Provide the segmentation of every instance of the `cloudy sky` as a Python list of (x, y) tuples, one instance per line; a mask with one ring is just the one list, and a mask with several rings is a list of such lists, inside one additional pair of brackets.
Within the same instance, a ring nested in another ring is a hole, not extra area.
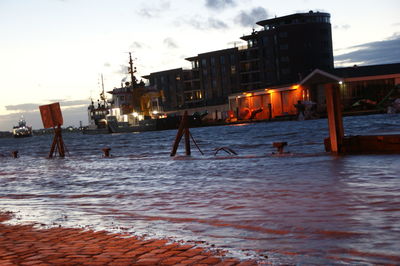
[(84, 125), (88, 123), (86, 109), (90, 97), (97, 98), (100, 91), (100, 74), (104, 74), (104, 80), (106, 91), (118, 86), (125, 75), (129, 51), (133, 52), (139, 75), (145, 75), (150, 73), (177, 67), (190, 67), (184, 58), (196, 55), (200, 53), (232, 47), (239, 44), (241, 35), (250, 33), (253, 27), (257, 30), (256, 21), (298, 12), (321, 11), (330, 13), (333, 33), (333, 41), (336, 66), (378, 64), (400, 62), (400, 1), (396, 0), (317, 0), (288, 0), (282, 1), (264, 0), (86, 0), (0, 0), (0, 130), (10, 130), (22, 114), (34, 128), (42, 128), (38, 105), (60, 101), (63, 110), (65, 126), (71, 125), (78, 126), (80, 120)]

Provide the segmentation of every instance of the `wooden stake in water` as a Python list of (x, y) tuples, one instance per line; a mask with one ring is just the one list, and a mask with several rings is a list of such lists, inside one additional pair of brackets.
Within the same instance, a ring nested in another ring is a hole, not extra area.
[(63, 123), (63, 119), (59, 103), (54, 103), (52, 104), (39, 106), (40, 111), (44, 128), (54, 128), (54, 136), (49, 155), (48, 157), (51, 158), (57, 149), (60, 157), (65, 157), (65, 152), (66, 148), (62, 138), (61, 130), (61, 126)]
[(185, 133), (185, 145), (186, 155), (190, 155), (190, 148), (189, 131), (187, 119), (187, 111), (185, 111), (180, 124), (178, 130), (172, 150), (170, 156), (175, 156), (178, 147), (181, 139), (184, 133)]
[(55, 133), (51, 147), (50, 152), (48, 157), (51, 158), (53, 157), (53, 153), (54, 155), (57, 149), (60, 157), (65, 157), (65, 145), (63, 141), (61, 131), (61, 127), (59, 126), (55, 128), (54, 129), (54, 133)]
[(187, 156), (191, 155), (190, 138), (191, 138), (198, 149), (203, 156), (204, 154), (200, 149), (190, 132), (189, 129), (188, 119), (188, 115), (187, 111), (185, 111), (180, 124), (178, 130), (172, 150), (170, 156), (175, 156), (181, 139), (184, 134), (185, 136), (185, 151)]
[(334, 153), (341, 153), (342, 149), (344, 134), (340, 97), (339, 87), (331, 83), (325, 84), (326, 101), (328, 117), (330, 140), (331, 151)]

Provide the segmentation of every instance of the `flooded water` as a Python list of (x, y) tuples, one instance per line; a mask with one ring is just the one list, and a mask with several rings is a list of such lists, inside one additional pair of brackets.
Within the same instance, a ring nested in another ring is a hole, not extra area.
[[(64, 139), (70, 155), (64, 159), (46, 159), (53, 136), (36, 136), (24, 139), (0, 139), (0, 155), (0, 211), (12, 211), (16, 213), (15, 223), (33, 221), (48, 226), (75, 226), (124, 232), (151, 237), (165, 237), (186, 241), (196, 241), (210, 247), (225, 249), (238, 258), (254, 257), (275, 264), (400, 264), (400, 155), (356, 155), (336, 157), (324, 152), (323, 139), (328, 135), (327, 120), (321, 120), (262, 123), (190, 129), (205, 156), (201, 155), (192, 145), (192, 156), (185, 157), (181, 143), (177, 158), (169, 156), (177, 130), (113, 135), (95, 135), (65, 134)], [(359, 117), (348, 117), (344, 120), (346, 135), (400, 133), (400, 115), (374, 115)], [(272, 142), (287, 141), (289, 154), (282, 156), (273, 155)], [(220, 151), (216, 156), (214, 148), (228, 147), (237, 152), (237, 156)], [(112, 158), (102, 158), (103, 147), (111, 147)], [(18, 150), (21, 158), (13, 159), (8, 156), (11, 150)]]

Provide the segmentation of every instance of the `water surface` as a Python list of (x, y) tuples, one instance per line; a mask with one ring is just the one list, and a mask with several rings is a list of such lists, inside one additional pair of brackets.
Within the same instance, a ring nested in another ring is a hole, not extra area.
[[(229, 250), (233, 256), (241, 258), (254, 257), (278, 264), (400, 264), (400, 170), (399, 155), (356, 155), (336, 157), (324, 152), (323, 139), (328, 135), (327, 120), (320, 120), (261, 123), (191, 129), (192, 134), (205, 154), (203, 157), (192, 145), (192, 157), (184, 156), (182, 143), (177, 157), (169, 157), (177, 130), (94, 136), (75, 134), (63, 134), (70, 155), (63, 159), (47, 159), (52, 136), (36, 136), (24, 139), (0, 139), (0, 178), (0, 210), (16, 212), (16, 223), (32, 221), (48, 226), (76, 226), (125, 232), (152, 237), (170, 237), (176, 240), (199, 241), (207, 246)], [(359, 117), (347, 117), (344, 122), (346, 134), (381, 134), (400, 133), (400, 115), (374, 115)], [(289, 154), (282, 156), (273, 155), (272, 142), (287, 141)], [(237, 152), (239, 156), (233, 156), (221, 151), (216, 156), (214, 148), (228, 147)], [(111, 147), (112, 158), (102, 158), (103, 147)], [(11, 150), (18, 150), (21, 158), (13, 159), (7, 156)]]

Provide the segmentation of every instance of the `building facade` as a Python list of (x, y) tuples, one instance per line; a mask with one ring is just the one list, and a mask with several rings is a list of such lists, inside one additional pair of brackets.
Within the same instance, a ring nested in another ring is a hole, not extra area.
[(192, 89), (200, 91), (202, 94), (201, 102), (199, 102), (198, 106), (204, 106), (226, 104), (228, 95), (232, 93), (240, 90), (239, 83), (239, 66), (238, 49), (236, 48), (226, 49), (200, 54), (195, 57), (186, 58), (192, 63), (192, 68), (191, 70), (192, 74), (196, 79), (196, 83), (192, 83)]
[[(229, 95), (229, 109), (231, 119), (240, 120), (247, 120), (251, 119), (260, 120), (282, 117), (297, 116), (299, 111), (297, 107), (300, 102), (308, 112), (316, 117), (321, 115), (324, 116), (326, 111), (326, 96), (325, 92), (328, 82), (324, 79), (335, 80), (339, 80), (334, 84), (330, 84), (330, 86), (336, 86), (340, 92), (343, 112), (368, 111), (374, 111), (387, 112), (390, 107), (400, 98), (400, 63), (395, 64), (375, 65), (370, 66), (339, 68), (327, 72), (316, 69), (298, 83), (271, 87)], [(395, 112), (400, 111), (397, 106)]]
[(163, 95), (161, 104), (164, 111), (169, 111), (183, 108), (184, 104), (184, 93), (185, 85), (183, 81), (184, 74), (184, 70), (181, 68), (174, 69), (166, 70), (163, 71), (155, 72), (143, 77), (148, 80), (151, 87), (155, 87)]
[(175, 110), (222, 105), (228, 106), (228, 96), (232, 94), (284, 84), (289, 84), (299, 81), (313, 70), (317, 68), (328, 71), (333, 69), (333, 55), (330, 17), (329, 13), (311, 12), (301, 13), (260, 21), (256, 23), (263, 28), (257, 31), (253, 30), (250, 34), (240, 38), (248, 42), (246, 46), (231, 48), (204, 53), (185, 59), (192, 63), (191, 70), (175, 69), (152, 73), (146, 77), (152, 85), (163, 91), (165, 96), (164, 110)]
[(328, 71), (334, 69), (330, 14), (310, 11), (309, 13), (299, 13), (277, 18), (267, 19), (256, 23), (264, 28), (259, 31), (254, 31), (248, 35), (240, 38), (248, 42), (248, 49), (244, 51), (242, 56), (246, 61), (241, 61), (242, 81), (242, 87), (248, 89), (254, 89), (282, 84), (286, 84), (298, 82), (310, 73), (316, 68)]
[(399, 83), (400, 64), (395, 64), (334, 69), (330, 13), (314, 12), (299, 13), (281, 17), (263, 20), (256, 23), (263, 28), (241, 37), (248, 45), (203, 53), (193, 57), (185, 58), (192, 63), (191, 69), (185, 70), (181, 68), (152, 73), (144, 78), (149, 79), (151, 85), (163, 92), (163, 108), (167, 111), (176, 111), (190, 109), (194, 112), (208, 111), (212, 114), (212, 119), (224, 119), (230, 117), (238, 119), (265, 119), (296, 114), (298, 110), (295, 105), (300, 101), (312, 102), (317, 112), (325, 112), (325, 90), (324, 85), (315, 83), (302, 84), (305, 78), (316, 69), (341, 79), (340, 89), (344, 110), (352, 110), (359, 104), (362, 108), (366, 104), (378, 105), (397, 93), (396, 87)]

